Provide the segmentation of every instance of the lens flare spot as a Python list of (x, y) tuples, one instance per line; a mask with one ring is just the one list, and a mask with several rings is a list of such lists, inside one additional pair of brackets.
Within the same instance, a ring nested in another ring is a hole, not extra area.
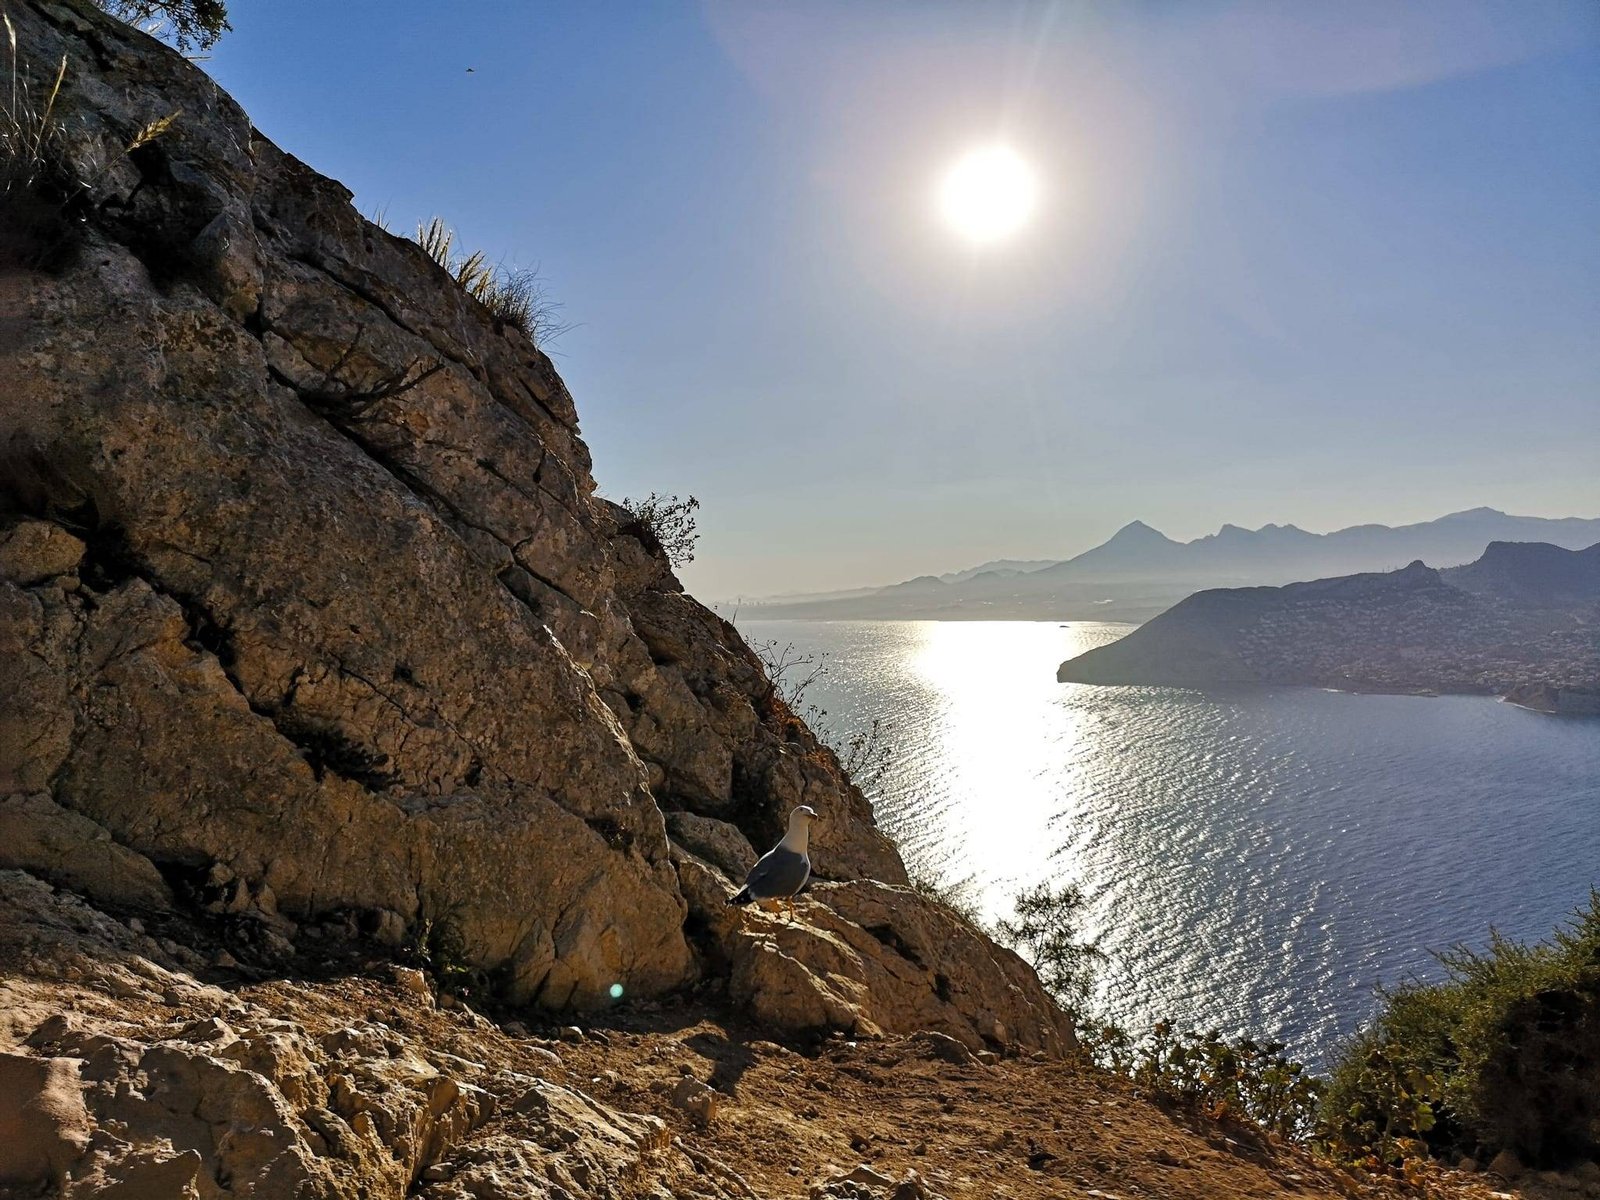
[(609, 989), (609, 993), (612, 999), (620, 999), (624, 993), (624, 986), (620, 983), (613, 983)]

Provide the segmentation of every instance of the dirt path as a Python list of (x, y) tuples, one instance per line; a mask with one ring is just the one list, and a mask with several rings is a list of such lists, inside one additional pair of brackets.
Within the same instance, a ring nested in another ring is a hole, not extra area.
[[(896, 1181), (915, 1170), (929, 1192), (954, 1200), (1094, 1198), (1098, 1199), (1235, 1200), (1246, 1197), (1338, 1198), (1419, 1195), (1320, 1166), (1302, 1151), (1248, 1129), (1164, 1110), (1142, 1099), (1125, 1080), (1077, 1063), (1010, 1059), (981, 1063), (944, 1039), (923, 1036), (856, 1042), (838, 1039), (790, 1050), (694, 1005), (617, 1010), (578, 1034), (557, 1026), (481, 1028), (464, 1033), (459, 1013), (423, 1010), (384, 981), (348, 979), (313, 989), (271, 983), (245, 992), (315, 1029), (351, 1019), (384, 1020), (407, 1035), (515, 1069), (542, 1074), (621, 1110), (658, 1115), (689, 1150), (730, 1167), (760, 1198), (803, 1198), (862, 1163)], [(1427, 1194), (1442, 1200), (1482, 1200), (1514, 1194), (1492, 1177), (1441, 1172)]]

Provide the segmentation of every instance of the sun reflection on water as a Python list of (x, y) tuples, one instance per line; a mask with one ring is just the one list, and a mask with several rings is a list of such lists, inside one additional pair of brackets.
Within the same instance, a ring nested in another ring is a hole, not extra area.
[[(989, 920), (1008, 914), (1017, 890), (1043, 880), (1079, 882), (1091, 900), (1083, 927), (1110, 955), (1097, 998), (1109, 1014), (1136, 1027), (1176, 1014), (1199, 1024), (1282, 1037), (1314, 1060), (1371, 1010), (1373, 983), (1435, 969), (1429, 950), (1461, 940), (1481, 943), (1491, 922), (1513, 936), (1542, 937), (1583, 898), (1597, 868), (1584, 848), (1600, 844), (1600, 740), (1588, 729), (1474, 698), (1351, 696), (1304, 689), (1259, 689), (1210, 694), (1163, 688), (1104, 688), (1055, 682), (1059, 661), (1122, 635), (1129, 627), (1087, 622), (741, 622), (748, 636), (828, 653), (832, 671), (809, 695), (844, 735), (884, 720), (894, 759), (871, 793), (880, 819), (908, 858), (950, 881), (971, 880), (972, 897)], [(1518, 838), (1505, 838), (1507, 806), (1517, 811)], [(1495, 845), (1495, 871), (1483, 872), (1479, 855)]]

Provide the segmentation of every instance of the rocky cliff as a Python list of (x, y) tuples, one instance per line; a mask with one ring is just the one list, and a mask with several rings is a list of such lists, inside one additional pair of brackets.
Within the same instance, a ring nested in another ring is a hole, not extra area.
[[(830, 751), (787, 711), (737, 631), (684, 594), (650, 533), (598, 496), (571, 395), (522, 329), (497, 319), (418, 248), (361, 218), (344, 189), (271, 144), (197, 66), (84, 3), (12, 3), (21, 88), (40, 97), (67, 63), (37, 170), (7, 172), (0, 265), (0, 482), (0, 866), (22, 869), (116, 912), (208, 914), (229, 929), (231, 961), (267, 971), (313, 960), (339, 938), (425, 953), (442, 945), (508, 1002), (581, 1009), (713, 983), (782, 1030), (938, 1028), (969, 1043), (1060, 1050), (1071, 1033), (1024, 963), (908, 890), (899, 856)], [(780, 833), (788, 809), (804, 801), (822, 814), (812, 844), (820, 885), (794, 926), (724, 912), (732, 871)]]

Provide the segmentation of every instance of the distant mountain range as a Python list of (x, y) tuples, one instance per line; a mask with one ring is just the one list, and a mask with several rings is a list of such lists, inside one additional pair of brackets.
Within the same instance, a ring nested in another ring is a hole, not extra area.
[(1600, 543), (1576, 552), (1553, 545), (1496, 542), (1471, 564), (1438, 571), (1417, 560), (1397, 572), (1358, 574), (1284, 586), (1209, 590), (1196, 593), (1123, 638), (1061, 664), (1057, 679), (1078, 683), (1205, 685), (1244, 683), (1299, 684), (1367, 691), (1494, 693), (1557, 711), (1592, 711), (1600, 706)]
[(1217, 533), (1186, 542), (1175, 541), (1140, 520), (1126, 525), (1105, 543), (1064, 561), (999, 560), (944, 575), (928, 575), (876, 589), (743, 603), (745, 616), (759, 618), (868, 619), (1075, 619), (1146, 620), (1199, 588), (1281, 584), (1297, 580), (1392, 570), (1414, 560), (1439, 569), (1472, 562), (1493, 542), (1545, 544), (1575, 550), (1600, 541), (1600, 519), (1513, 516), (1491, 508), (1476, 508), (1427, 522), (1393, 527), (1369, 523), (1318, 535), (1290, 525), (1269, 524), (1253, 531), (1226, 524)]

